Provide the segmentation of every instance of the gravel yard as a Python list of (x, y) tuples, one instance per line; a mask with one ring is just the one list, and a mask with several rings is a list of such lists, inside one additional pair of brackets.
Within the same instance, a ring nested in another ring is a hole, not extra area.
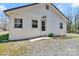
[(76, 56), (78, 56), (79, 54), (79, 39), (54, 39), (50, 38), (50, 39), (43, 40), (31, 42), (29, 40), (19, 41), (13, 42), (1, 43), (0, 46), (0, 55), (23, 55), (26, 56), (24, 55), (29, 56), (73, 56), (71, 55)]
[(39, 42), (33, 42), (31, 46), (30, 44), (31, 54), (28, 55), (33, 55), (46, 56), (71, 56), (74, 55), (72, 56), (79, 55), (79, 40), (77, 39), (64, 39), (66, 40), (62, 39), (56, 39), (58, 40), (54, 39), (49, 39), (47, 40), (43, 40)]

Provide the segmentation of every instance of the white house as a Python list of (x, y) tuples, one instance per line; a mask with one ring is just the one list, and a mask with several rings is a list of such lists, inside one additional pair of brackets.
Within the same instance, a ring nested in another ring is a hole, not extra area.
[(67, 24), (67, 19), (62, 12), (61, 12), (51, 3), (35, 3), (28, 5), (15, 8), (7, 10), (4, 11), (7, 16), (8, 16), (10, 21), (8, 22), (10, 22), (9, 25), (9, 32), (10, 30), (9, 39), (11, 40), (15, 40), (24, 39), (37, 37), (42, 36), (46, 36), (51, 33), (53, 33), (55, 35), (66, 35), (66, 24), (67, 26), (66, 22)]

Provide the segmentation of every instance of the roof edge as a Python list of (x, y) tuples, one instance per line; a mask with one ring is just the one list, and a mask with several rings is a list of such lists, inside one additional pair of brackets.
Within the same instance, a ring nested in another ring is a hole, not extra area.
[[(12, 10), (19, 9), (24, 7), (28, 7), (34, 5), (41, 4), (39, 3), (35, 3), (31, 4), (22, 6), (9, 9), (3, 11), (4, 13)], [(54, 4), (50, 3), (53, 7), (56, 7), (54, 8), (58, 11), (68, 20), (68, 18), (57, 8)]]
[(51, 5), (52, 5), (64, 16), (68, 21), (68, 18), (58, 9), (55, 5), (51, 3)]
[(3, 11), (3, 12), (12, 11), (10, 10), (20, 9), (21, 8), (30, 6), (39, 4), (41, 3), (35, 3), (31, 4), (22, 6), (9, 9)]

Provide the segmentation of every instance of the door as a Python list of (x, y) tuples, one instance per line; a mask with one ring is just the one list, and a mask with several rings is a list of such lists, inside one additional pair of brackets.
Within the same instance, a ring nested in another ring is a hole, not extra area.
[(41, 23), (41, 34), (42, 36), (46, 35), (46, 20), (42, 20)]
[(42, 21), (41, 24), (41, 31), (45, 31), (46, 30), (45, 21)]

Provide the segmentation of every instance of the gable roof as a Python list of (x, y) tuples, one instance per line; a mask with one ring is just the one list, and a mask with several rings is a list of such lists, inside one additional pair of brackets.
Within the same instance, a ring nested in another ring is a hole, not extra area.
[(13, 10), (22, 8), (27, 7), (34, 5), (40, 4), (38, 3), (34, 3), (32, 4), (26, 5), (18, 7), (5, 10), (3, 11), (5, 12)]
[[(18, 9), (31, 6), (36, 5), (41, 3), (34, 3), (32, 4), (26, 5), (14, 8), (10, 9), (4, 10), (4, 13), (10, 11), (17, 9)], [(54, 5), (55, 4), (49, 3), (58, 11), (67, 19), (68, 19), (58, 8)]]

